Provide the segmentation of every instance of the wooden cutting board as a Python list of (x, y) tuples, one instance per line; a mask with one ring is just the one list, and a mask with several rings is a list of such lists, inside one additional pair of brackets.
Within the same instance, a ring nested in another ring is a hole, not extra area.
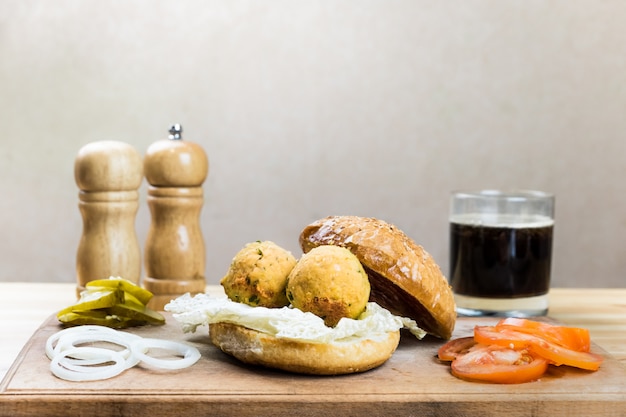
[[(553, 367), (540, 381), (516, 385), (501, 385), (465, 382), (451, 376), (448, 365), (437, 362), (435, 355), (442, 342), (431, 337), (421, 341), (404, 334), (396, 353), (382, 366), (366, 373), (343, 376), (321, 377), (297, 375), (243, 364), (226, 355), (210, 344), (206, 328), (200, 328), (196, 334), (184, 334), (176, 321), (166, 313), (166, 326), (136, 328), (129, 331), (147, 337), (155, 337), (189, 342), (200, 349), (203, 357), (193, 367), (178, 371), (156, 371), (138, 366), (110, 380), (78, 383), (58, 379), (51, 374), (44, 349), (46, 339), (60, 329), (55, 317), (51, 316), (32, 337), (0, 385), (0, 415), (5, 416), (160, 416), (213, 415), (239, 417), (269, 415), (274, 416), (413, 416), (417, 415), (484, 416), (498, 415), (517, 416), (626, 416), (626, 369), (595, 344), (592, 350), (605, 356), (605, 361), (598, 372), (587, 372), (565, 367)], [(494, 320), (459, 318), (453, 337), (470, 335), (475, 324), (492, 324)]]

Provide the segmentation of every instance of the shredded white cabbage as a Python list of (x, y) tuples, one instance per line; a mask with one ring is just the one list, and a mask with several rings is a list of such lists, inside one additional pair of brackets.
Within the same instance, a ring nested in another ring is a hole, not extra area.
[(254, 307), (225, 298), (213, 297), (207, 294), (198, 294), (193, 297), (188, 293), (173, 300), (163, 308), (173, 314), (174, 319), (181, 323), (184, 332), (195, 332), (198, 326), (221, 322), (233, 323), (282, 338), (318, 343), (336, 343), (349, 342), (355, 338), (380, 339), (385, 338), (387, 333), (406, 327), (417, 339), (422, 339), (427, 333), (418, 327), (417, 323), (412, 319), (396, 316), (372, 301), (368, 303), (365, 312), (357, 319), (342, 318), (334, 328), (326, 326), (321, 318), (312, 313), (289, 307), (277, 308)]

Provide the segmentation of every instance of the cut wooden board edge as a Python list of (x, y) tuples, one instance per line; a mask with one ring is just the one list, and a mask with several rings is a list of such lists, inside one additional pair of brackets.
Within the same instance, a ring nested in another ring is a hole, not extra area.
[(18, 355), (6, 373), (4, 377), (0, 383), (0, 395), (6, 392), (8, 386), (10, 382), (15, 375), (22, 363), (26, 357), (26, 353), (31, 349), (31, 346), (34, 342), (34, 338), (36, 334), (46, 327), (52, 318), (52, 317), (56, 318), (56, 313), (45, 320), (39, 326), (30, 337), (25, 345), (23, 346)]
[[(17, 372), (27, 356), (26, 353), (33, 348), (35, 336), (56, 321), (56, 312), (42, 322), (38, 328), (33, 333), (27, 342), (22, 348), (0, 383), (0, 396), (5, 393), (10, 382)], [(501, 318), (495, 317), (460, 317), (457, 322), (457, 326), (454, 331), (453, 338), (467, 335), (462, 332), (461, 335), (457, 334), (463, 326), (470, 330), (475, 324), (469, 326), (464, 321), (475, 320), (480, 320), (480, 325), (494, 323)], [(608, 362), (612, 366), (616, 366), (624, 370), (626, 378), (626, 366), (619, 361), (603, 348), (592, 340), (592, 351), (603, 356), (605, 360), (603, 366)], [(549, 322), (553, 324), (561, 324), (556, 320), (549, 317), (539, 317), (538, 320)], [(408, 334), (401, 337), (411, 337)], [(125, 329), (131, 332), (132, 329)]]
[[(153, 406), (157, 415), (180, 415), (181, 407), (187, 412), (204, 410), (199, 405), (215, 407), (226, 415), (237, 415), (243, 417), (247, 415), (240, 407), (248, 406), (257, 410), (259, 405), (275, 410), (275, 415), (291, 415), (305, 406), (316, 413), (342, 410), (351, 415), (357, 415), (358, 410), (367, 410), (367, 416), (379, 415), (372, 409), (373, 404), (386, 404), (380, 415), (388, 415), (396, 410), (400, 413), (433, 412), (445, 408), (446, 412), (463, 411), (466, 416), (471, 409), (485, 411), (476, 403), (487, 404), (477, 396), (473, 401), (470, 395), (442, 397), (420, 398), (413, 394), (369, 394), (359, 395), (352, 394), (322, 395), (311, 394), (303, 395), (235, 393), (211, 393), (177, 394), (141, 392), (134, 394), (106, 393), (102, 398), (94, 399), (85, 391), (79, 389), (71, 397), (72, 403), (80, 405), (82, 413), (89, 414), (89, 410), (114, 413), (122, 407), (144, 415)], [(69, 397), (45, 390), (24, 393), (6, 392), (10, 382), (20, 368), (30, 349), (35, 349), (35, 336), (44, 329), (48, 331), (54, 316), (50, 316), (32, 335), (6, 374), (0, 386), (0, 411), (12, 404), (14, 413), (21, 409), (26, 414), (31, 404), (46, 404), (47, 408), (31, 408), (32, 414), (18, 415), (40, 415), (44, 411), (53, 414), (64, 411)], [(555, 416), (578, 415), (623, 415), (614, 411), (626, 408), (626, 391), (602, 395), (594, 394), (593, 399), (586, 398), (580, 393), (572, 393), (551, 398), (549, 395), (533, 401), (542, 401), (541, 410)], [(528, 407), (529, 403), (520, 396), (504, 393), (495, 395), (490, 393), (489, 407), (506, 407), (500, 411), (511, 412), (515, 405)], [(604, 356), (606, 365), (612, 366), (616, 365), (626, 371), (625, 367), (601, 347), (593, 343), (593, 351)], [(467, 317), (459, 320), (459, 331), (466, 332), (473, 327)], [(480, 324), (489, 323), (494, 318), (482, 318)], [(232, 414), (225, 412), (232, 409)]]

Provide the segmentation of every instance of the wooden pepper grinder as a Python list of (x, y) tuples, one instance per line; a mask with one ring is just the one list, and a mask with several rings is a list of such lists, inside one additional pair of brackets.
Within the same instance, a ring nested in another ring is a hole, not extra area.
[(79, 188), (79, 208), (83, 222), (83, 230), (77, 252), (77, 295), (84, 290), (87, 282), (112, 276), (119, 276), (139, 284), (141, 269), (141, 252), (135, 229), (135, 219), (138, 208), (139, 194), (138, 190), (143, 178), (143, 168), (141, 155), (131, 145), (118, 141), (99, 141), (87, 144), (80, 149), (75, 160), (74, 170), (75, 180)]
[(203, 202), (203, 192), (202, 185), (208, 174), (208, 159), (201, 146), (192, 142), (182, 140), (182, 127), (176, 123), (170, 130), (169, 139), (160, 140), (150, 145), (144, 158), (144, 173), (149, 184), (147, 200), (152, 218), (144, 251), (144, 263), (146, 275), (143, 282), (144, 287), (155, 295), (148, 305), (155, 310), (162, 310), (165, 304), (177, 297), (188, 292), (192, 294), (204, 292), (206, 287), (205, 272), (205, 248), (199, 218)]

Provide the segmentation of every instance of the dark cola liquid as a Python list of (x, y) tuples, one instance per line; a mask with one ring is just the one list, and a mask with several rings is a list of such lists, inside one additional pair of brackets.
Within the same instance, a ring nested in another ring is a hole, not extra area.
[(450, 283), (454, 291), (458, 294), (475, 297), (508, 298), (530, 297), (548, 293), (550, 281), (553, 225), (549, 223), (534, 227), (492, 227), (450, 222)]

